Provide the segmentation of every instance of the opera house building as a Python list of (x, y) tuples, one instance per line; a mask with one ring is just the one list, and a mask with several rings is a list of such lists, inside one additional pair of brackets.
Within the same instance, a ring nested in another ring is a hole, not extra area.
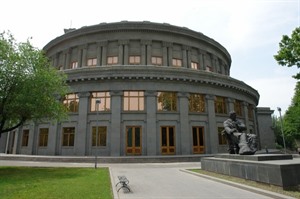
[(0, 153), (6, 153), (36, 155), (84, 156), (92, 156), (96, 153), (100, 156), (142, 156), (185, 155), (226, 153), (228, 147), (226, 139), (221, 133), (223, 129), (223, 123), (228, 117), (230, 111), (234, 110), (238, 118), (247, 126), (247, 133), (256, 134), (260, 148), (275, 148), (275, 142), (271, 117), (273, 112), (270, 108), (258, 107), (259, 99), (259, 92), (240, 80), (230, 77), (231, 57), (226, 48), (213, 39), (197, 31), (164, 23), (122, 21), (114, 23), (102, 23), (77, 29), (66, 29), (64, 34), (50, 41), (43, 49), (54, 67), (67, 75), (67, 82), (70, 87), (70, 91), (61, 102), (69, 109), (69, 117), (65, 121), (40, 123), (28, 122), (17, 130), (2, 135), (0, 142)]

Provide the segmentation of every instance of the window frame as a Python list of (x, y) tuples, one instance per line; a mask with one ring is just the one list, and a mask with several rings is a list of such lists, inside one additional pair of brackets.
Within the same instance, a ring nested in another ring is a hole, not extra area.
[[(67, 108), (69, 112), (76, 113), (78, 112), (79, 108), (79, 97), (77, 93), (70, 93), (66, 95), (65, 96), (63, 100), (63, 103), (66, 108)], [(74, 102), (74, 105), (70, 104), (73, 102)]]
[(96, 112), (96, 100), (101, 100), (101, 103), (99, 105), (98, 111), (103, 112), (107, 112), (111, 110), (111, 99), (110, 92), (108, 91), (95, 91), (90, 93), (90, 112)]
[(226, 98), (221, 96), (216, 96), (215, 103), (214, 101), (215, 109), (215, 113), (218, 114), (227, 114), (227, 109)]
[(152, 56), (151, 59), (151, 64), (157, 66), (162, 66), (163, 64), (163, 58), (159, 56)]
[(193, 62), (192, 60), (191, 65), (191, 69), (198, 70), (199, 70), (199, 63), (197, 62)]
[[(92, 134), (91, 139), (92, 139), (91, 142), (91, 146), (93, 147), (106, 147), (107, 145), (107, 126), (92, 126), (91, 133)], [(98, 138), (96, 141), (97, 131), (97, 127), (98, 129)], [(106, 138), (103, 138), (103, 134), (104, 136)], [(98, 139), (98, 143), (95, 142), (97, 142), (97, 141)], [(97, 144), (97, 146), (95, 145)], [(101, 131), (102, 130), (104, 131)]]
[[(145, 95), (144, 91), (123, 91), (123, 111), (144, 111), (145, 109)], [(137, 109), (133, 109), (131, 105), (133, 100), (136, 101), (137, 99)], [(135, 93), (137, 93), (137, 95), (132, 95)]]
[[(189, 112), (202, 113), (204, 113), (206, 111), (205, 96), (203, 94), (195, 93), (191, 93), (189, 97)], [(198, 105), (196, 109), (194, 109), (195, 105), (194, 107), (193, 105), (197, 99), (195, 99), (199, 97), (200, 98), (199, 107)]]
[[(177, 112), (178, 106), (177, 92), (164, 91), (161, 91), (157, 92), (157, 111), (162, 112)], [(170, 105), (170, 109), (168, 109), (164, 110), (165, 106), (164, 107), (163, 102), (164, 101), (168, 101), (169, 98), (164, 100), (164, 98), (162, 99), (163, 101), (162, 102), (158, 102), (160, 101), (160, 96), (162, 94), (163, 98), (164, 97), (163, 95), (167, 95), (168, 98), (168, 95), (172, 95), (170, 96), (171, 98)]]
[(118, 61), (118, 56), (107, 56), (107, 65), (114, 65), (118, 64), (119, 60)]
[(93, 67), (97, 66), (97, 58), (88, 58), (87, 60), (87, 64), (85, 64), (89, 67)]
[[(75, 131), (76, 131), (75, 127), (63, 127), (62, 130), (62, 147), (74, 147), (75, 145)], [(69, 132), (67, 131), (70, 130)]]
[(48, 145), (49, 129), (50, 128), (40, 128), (39, 131), (39, 145), (37, 146), (42, 147), (47, 147)]
[(21, 132), (23, 133), (22, 136), (22, 147), (28, 147), (29, 139), (29, 129), (25, 129)]
[(137, 55), (131, 55), (130, 57), (129, 55), (128, 62), (130, 65), (140, 65), (141, 63), (141, 56)]
[(172, 58), (172, 66), (175, 67), (182, 67), (183, 66), (182, 59), (174, 58)]
[(78, 68), (78, 61), (72, 61), (70, 64), (70, 69), (74, 69)]

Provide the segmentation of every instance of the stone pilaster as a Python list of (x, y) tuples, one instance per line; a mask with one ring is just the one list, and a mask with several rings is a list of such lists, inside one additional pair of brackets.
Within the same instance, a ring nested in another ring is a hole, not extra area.
[(248, 133), (249, 131), (249, 124), (248, 109), (248, 103), (247, 102), (243, 102), (242, 104), (242, 108), (244, 116), (245, 123), (247, 130)]
[(83, 48), (82, 53), (82, 58), (81, 67), (87, 66), (87, 50), (88, 46), (86, 44)]
[(155, 91), (147, 91), (145, 92), (146, 102), (146, 108), (147, 116), (146, 135), (144, 133), (144, 136), (146, 136), (146, 141), (147, 146), (145, 146), (147, 149), (147, 155), (150, 156), (154, 155), (153, 156), (158, 154), (157, 147), (156, 142), (157, 144), (156, 119), (157, 104), (156, 100), (157, 92)]
[(211, 143), (207, 143), (211, 146), (207, 146), (208, 151), (206, 152), (213, 154), (218, 153), (218, 142), (219, 144), (218, 137), (218, 133), (216, 124), (215, 105), (215, 96), (213, 95), (206, 95), (207, 104), (208, 110), (208, 132), (206, 132), (207, 137), (210, 142)]
[(121, 148), (120, 149), (121, 143), (121, 114), (122, 106), (121, 108), (122, 100), (121, 102), (123, 93), (122, 91), (111, 91), (111, 105), (112, 103), (111, 110), (111, 136), (110, 134), (111, 146), (110, 155), (113, 156), (120, 156)]
[(107, 47), (108, 43), (107, 41), (104, 41), (100, 42), (100, 45), (102, 49), (101, 54), (102, 52), (101, 57), (101, 61), (102, 59), (101, 66), (103, 66), (107, 65)]
[(188, 117), (189, 111), (189, 107), (188, 109), (189, 102), (188, 97), (189, 99), (189, 93), (181, 92), (179, 93), (178, 94), (179, 102), (180, 122), (180, 135), (178, 135), (176, 136), (180, 138), (180, 148), (177, 148), (177, 154), (187, 155), (192, 153), (191, 142), (190, 144), (191, 138), (191, 134), (189, 126), (189, 121)]
[(87, 134), (90, 133), (87, 128), (87, 117), (88, 113), (89, 101), (90, 93), (88, 92), (83, 92), (78, 94), (79, 96), (79, 101), (78, 120), (78, 128), (76, 132), (75, 139), (75, 153), (76, 155), (80, 155), (82, 156), (87, 155), (86, 153), (87, 147), (86, 149), (86, 144)]

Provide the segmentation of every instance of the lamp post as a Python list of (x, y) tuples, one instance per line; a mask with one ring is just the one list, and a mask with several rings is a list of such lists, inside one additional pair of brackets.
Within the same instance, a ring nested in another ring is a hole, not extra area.
[(98, 135), (99, 123), (99, 119), (98, 115), (99, 111), (99, 107), (101, 103), (101, 99), (96, 99), (95, 103), (96, 105), (96, 115), (97, 119), (96, 132), (96, 144), (95, 159), (95, 169), (97, 169), (97, 161), (98, 145)]
[(283, 123), (281, 113), (281, 108), (279, 107), (277, 107), (277, 109), (279, 112), (280, 117), (281, 131), (283, 139), (284, 149), (285, 154), (286, 152), (286, 148), (284, 135), (283, 130)]

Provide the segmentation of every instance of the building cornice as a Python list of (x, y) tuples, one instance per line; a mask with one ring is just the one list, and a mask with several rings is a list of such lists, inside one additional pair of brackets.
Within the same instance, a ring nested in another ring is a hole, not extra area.
[(101, 66), (92, 68), (88, 67), (68, 70), (63, 71), (68, 75), (67, 82), (70, 83), (78, 82), (97, 81), (114, 81), (120, 80), (125, 81), (176, 81), (176, 83), (199, 84), (201, 85), (206, 84), (215, 87), (227, 89), (232, 89), (250, 96), (258, 105), (259, 95), (258, 91), (243, 82), (233, 78), (227, 76), (205, 71), (188, 69), (188, 68), (163, 67), (151, 66), (141, 66), (123, 65), (121, 66), (115, 66), (103, 67)]
[(67, 40), (73, 39), (81, 36), (86, 35), (94, 34), (104, 32), (124, 32), (128, 31), (147, 32), (166, 32), (169, 34), (173, 34), (182, 35), (187, 37), (191, 37), (217, 49), (223, 53), (227, 58), (229, 63), (231, 63), (231, 57), (228, 51), (219, 43), (213, 39), (203, 34), (204, 33), (194, 31), (185, 27), (181, 27), (172, 25), (165, 23), (155, 23), (146, 21), (142, 22), (137, 22), (121, 21), (123, 22), (107, 23), (102, 23), (95, 25), (89, 26), (85, 26), (68, 32), (63, 35), (56, 38), (49, 42), (44, 48), (45, 51), (47, 51), (53, 47)]

